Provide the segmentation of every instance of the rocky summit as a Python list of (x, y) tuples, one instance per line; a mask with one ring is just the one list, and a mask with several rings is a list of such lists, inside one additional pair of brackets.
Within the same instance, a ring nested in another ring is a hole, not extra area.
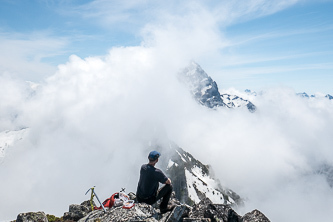
[[(143, 203), (136, 203), (131, 209), (126, 209), (121, 206), (114, 207), (98, 210), (94, 210), (92, 211), (89, 205), (89, 201), (85, 201), (79, 205), (73, 204), (69, 206), (69, 212), (64, 213), (64, 217), (50, 220), (49, 221), (50, 215), (45, 215), (45, 212), (27, 213), (19, 214), (16, 221), (19, 222), (30, 222), (41, 221), (46, 222), (50, 221), (59, 222), (71, 222), (75, 221), (82, 222), (123, 222), (127, 221), (138, 222), (202, 222), (252, 222), (269, 222), (270, 220), (262, 213), (258, 209), (241, 216), (228, 205), (222, 204), (213, 204), (208, 197), (198, 203), (191, 206), (184, 204), (182, 204), (172, 196), (171, 203), (177, 206), (171, 211), (163, 214), (161, 214), (158, 208), (158, 204), (150, 205)], [(135, 199), (135, 195), (131, 194), (129, 196)]]

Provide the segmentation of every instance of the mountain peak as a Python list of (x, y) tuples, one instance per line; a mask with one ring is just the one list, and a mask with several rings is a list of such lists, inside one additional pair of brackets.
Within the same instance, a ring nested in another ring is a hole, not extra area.
[(192, 61), (190, 64), (179, 73), (179, 79), (187, 86), (194, 97), (199, 103), (207, 107), (212, 108), (226, 106), (226, 105), (222, 100), (216, 82), (212, 80), (212, 78), (196, 63)]
[(329, 95), (331, 94), (326, 94), (328, 95), (324, 96), (330, 100), (333, 100), (333, 96)]
[(213, 108), (224, 107), (230, 108), (247, 107), (249, 111), (254, 112), (256, 109), (255, 105), (250, 102), (250, 101), (243, 99), (236, 95), (232, 95), (226, 94), (221, 95), (219, 91), (218, 87), (215, 81), (202, 69), (200, 65), (193, 61), (191, 61), (189, 65), (182, 70), (179, 74), (180, 81), (184, 83), (188, 88), (193, 96), (200, 104), (205, 106), (209, 108)]

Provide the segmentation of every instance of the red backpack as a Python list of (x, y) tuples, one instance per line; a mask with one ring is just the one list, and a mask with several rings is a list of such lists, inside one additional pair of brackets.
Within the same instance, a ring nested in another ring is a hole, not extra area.
[[(126, 194), (122, 193), (122, 195), (125, 195), (125, 198), (123, 200), (120, 196), (118, 192), (116, 193), (114, 193), (111, 197), (107, 199), (102, 203), (105, 209), (106, 207), (111, 208), (115, 205), (118, 206), (123, 206), (123, 208), (128, 209), (132, 208), (134, 205), (134, 201), (132, 200), (128, 200), (128, 196)], [(96, 207), (95, 205), (94, 210), (97, 210), (102, 209), (102, 206), (98, 207)]]
[[(119, 198), (119, 193), (114, 193), (111, 197), (107, 199), (102, 203), (105, 209), (106, 207), (111, 208), (113, 205), (114, 207), (115, 198)], [(96, 207), (95, 205), (94, 210), (97, 210), (102, 209), (102, 206), (98, 207)]]

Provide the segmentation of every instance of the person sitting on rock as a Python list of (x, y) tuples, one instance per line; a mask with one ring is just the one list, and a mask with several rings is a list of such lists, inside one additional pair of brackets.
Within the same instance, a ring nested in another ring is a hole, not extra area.
[[(162, 198), (161, 205), (160, 203), (160, 208), (161, 214), (171, 210), (176, 206), (168, 206), (169, 201), (172, 193), (172, 186), (170, 178), (166, 177), (166, 175), (159, 169), (154, 167), (158, 161), (161, 154), (156, 151), (151, 151), (148, 156), (149, 161), (148, 164), (144, 164), (141, 166), (140, 175), (136, 194), (138, 203), (144, 202), (151, 205), (155, 203)], [(159, 183), (166, 184), (159, 189)]]

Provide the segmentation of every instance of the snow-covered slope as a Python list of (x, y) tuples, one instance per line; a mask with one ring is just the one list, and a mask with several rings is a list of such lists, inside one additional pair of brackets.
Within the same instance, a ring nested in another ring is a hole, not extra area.
[(211, 171), (212, 169), (207, 165), (202, 164), (199, 160), (195, 159), (191, 154), (185, 151), (181, 148), (173, 144), (172, 148), (173, 150), (166, 159), (168, 159), (168, 163), (164, 165), (164, 170), (168, 175), (172, 179), (175, 193), (177, 198), (182, 202), (189, 204), (198, 203), (203, 199), (208, 198), (214, 203), (218, 204), (239, 205), (243, 203), (239, 195), (227, 188), (223, 187), (217, 179), (213, 177)]
[(222, 94), (221, 97), (224, 103), (230, 108), (247, 107), (250, 112), (254, 112), (256, 109), (255, 105), (249, 101), (239, 97), (240, 96), (226, 94)]
[(226, 107), (230, 108), (234, 108), (247, 107), (249, 111), (254, 112), (256, 109), (255, 105), (250, 102), (250, 101), (243, 99), (236, 95), (232, 95), (226, 94), (221, 95), (218, 89), (216, 82), (212, 80), (212, 78), (196, 63), (192, 61), (188, 66), (179, 73), (179, 78), (188, 88), (196, 100), (201, 104), (209, 108)]
[(7, 131), (0, 132), (0, 158), (4, 157), (7, 149), (14, 146), (19, 140), (23, 139), (25, 134), (28, 130), (27, 128), (26, 128), (14, 131), (5, 130)]

